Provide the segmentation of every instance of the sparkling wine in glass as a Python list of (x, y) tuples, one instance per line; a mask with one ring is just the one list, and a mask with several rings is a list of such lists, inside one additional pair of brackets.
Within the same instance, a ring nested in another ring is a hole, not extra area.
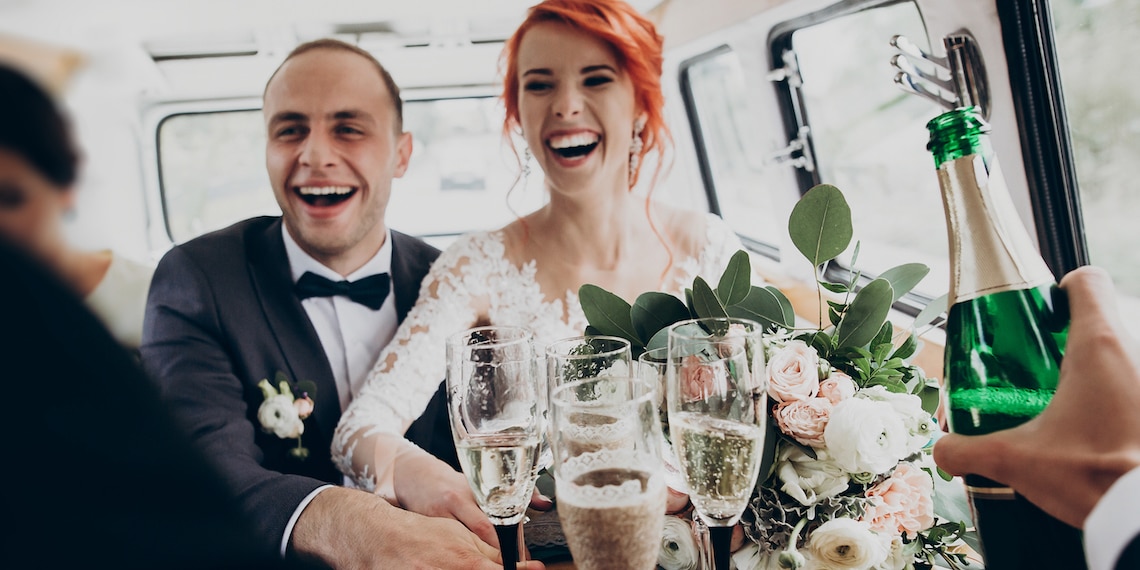
[(729, 318), (707, 318), (682, 321), (671, 326), (668, 334), (667, 401), (671, 440), (695, 510), (709, 527), (716, 570), (729, 570), (731, 527), (738, 522), (751, 497), (758, 475), (763, 453), (767, 404), (761, 324), (749, 320)]
[(656, 407), (656, 390), (654, 385), (626, 376), (601, 376), (562, 384), (551, 395), (552, 443), (559, 518), (576, 567), (581, 570), (611, 569), (650, 570), (656, 567), (664, 522), (666, 490), (660, 455), (660, 427)]
[(534, 488), (538, 451), (543, 435), (543, 419), (546, 390), (538, 379), (531, 332), (523, 327), (488, 326), (474, 328), (450, 337), (447, 343), (447, 380), (450, 423), (461, 466), (480, 507), (496, 527), (505, 569), (514, 570), (518, 561), (519, 525), (524, 516)]
[[(601, 376), (627, 376), (631, 374), (633, 360), (631, 346), (628, 340), (618, 337), (599, 335), (585, 335), (561, 339), (550, 344), (545, 348), (546, 364), (546, 378), (548, 394), (564, 383), (589, 379)], [(548, 444), (543, 446), (540, 461), (540, 467), (548, 467), (552, 460)]]

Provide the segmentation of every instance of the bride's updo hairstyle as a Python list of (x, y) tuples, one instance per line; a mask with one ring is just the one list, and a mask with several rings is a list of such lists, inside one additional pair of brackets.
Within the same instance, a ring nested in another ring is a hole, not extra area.
[(630, 188), (636, 184), (646, 155), (653, 150), (662, 151), (671, 138), (663, 114), (664, 98), (661, 88), (663, 38), (658, 34), (654, 25), (623, 0), (547, 0), (529, 9), (527, 17), (506, 43), (503, 55), (503, 99), (506, 115), (504, 131), (508, 138), (512, 129), (520, 128), (519, 107), (518, 49), (525, 34), (536, 24), (548, 22), (561, 23), (599, 39), (610, 47), (619, 65), (631, 80), (637, 109), (646, 114), (646, 123), (640, 134), (643, 144), (639, 154), (638, 167), (630, 174)]

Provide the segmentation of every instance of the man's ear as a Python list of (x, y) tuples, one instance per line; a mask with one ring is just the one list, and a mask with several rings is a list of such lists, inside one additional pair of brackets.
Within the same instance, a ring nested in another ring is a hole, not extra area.
[(394, 177), (399, 178), (403, 176), (407, 169), (413, 149), (413, 135), (409, 132), (402, 132), (397, 138), (396, 144), (397, 162), (394, 172)]

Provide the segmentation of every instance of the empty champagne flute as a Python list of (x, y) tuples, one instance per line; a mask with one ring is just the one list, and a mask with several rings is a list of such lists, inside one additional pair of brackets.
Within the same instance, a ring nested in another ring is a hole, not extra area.
[(481, 508), (496, 527), (505, 569), (515, 570), (519, 557), (519, 528), (534, 489), (538, 451), (544, 432), (543, 420), (547, 389), (539, 382), (531, 332), (525, 328), (509, 326), (488, 326), (474, 328), (452, 336), (447, 341), (447, 378), (449, 415), (454, 439), (462, 469)]
[(687, 320), (671, 325), (668, 334), (667, 400), (671, 440), (696, 513), (709, 526), (715, 570), (729, 570), (731, 532), (750, 499), (759, 473), (764, 444), (767, 400), (761, 325), (753, 321), (726, 317)]
[(552, 442), (559, 518), (576, 567), (580, 570), (622, 569), (651, 570), (656, 566), (664, 523), (666, 489), (660, 455), (660, 427), (656, 407), (656, 388), (640, 379), (623, 376), (602, 376), (561, 384), (551, 394)]

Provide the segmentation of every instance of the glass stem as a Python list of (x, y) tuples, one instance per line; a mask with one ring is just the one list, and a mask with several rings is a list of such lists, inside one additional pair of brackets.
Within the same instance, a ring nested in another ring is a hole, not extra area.
[(519, 523), (505, 525), (495, 525), (497, 535), (500, 545), (503, 562), (504, 570), (516, 570), (519, 557)]
[(710, 526), (709, 529), (712, 547), (713, 558), (715, 566), (715, 570), (730, 570), (731, 546), (731, 542), (733, 531), (733, 527), (729, 526)]

